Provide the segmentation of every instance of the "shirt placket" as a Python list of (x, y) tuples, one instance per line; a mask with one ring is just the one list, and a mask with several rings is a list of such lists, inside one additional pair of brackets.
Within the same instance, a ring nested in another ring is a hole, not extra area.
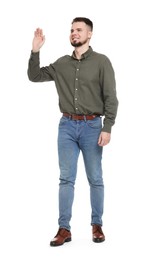
[(77, 114), (81, 113), (79, 111), (79, 94), (77, 93), (79, 93), (78, 89), (79, 91), (79, 86), (80, 72), (80, 68), (81, 62), (79, 59), (77, 62), (76, 71), (75, 86), (74, 102), (75, 106), (75, 110), (76, 114)]

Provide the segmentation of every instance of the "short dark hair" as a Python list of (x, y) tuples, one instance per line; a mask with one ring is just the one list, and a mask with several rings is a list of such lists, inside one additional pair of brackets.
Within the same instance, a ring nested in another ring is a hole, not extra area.
[(89, 19), (85, 17), (77, 17), (73, 19), (72, 24), (75, 22), (83, 22), (87, 24), (91, 29), (92, 32), (93, 30), (93, 22)]

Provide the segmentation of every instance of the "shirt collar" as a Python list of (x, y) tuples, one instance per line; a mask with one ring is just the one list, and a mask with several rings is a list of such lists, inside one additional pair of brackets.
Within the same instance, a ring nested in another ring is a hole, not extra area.
[[(87, 58), (93, 51), (92, 47), (90, 45), (89, 48), (86, 52), (82, 54), (81, 59)], [(74, 52), (73, 50), (72, 57), (76, 59), (75, 51)]]

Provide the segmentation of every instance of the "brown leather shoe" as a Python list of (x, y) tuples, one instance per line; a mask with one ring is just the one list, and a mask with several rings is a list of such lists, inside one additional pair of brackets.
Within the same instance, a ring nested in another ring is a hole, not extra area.
[(92, 226), (92, 232), (93, 238), (93, 242), (98, 242), (96, 243), (103, 242), (105, 239), (105, 237), (102, 230), (101, 226), (95, 224), (95, 225)]
[(58, 246), (62, 245), (66, 242), (70, 242), (71, 240), (71, 232), (64, 228), (59, 228), (59, 229), (56, 235), (52, 241), (50, 242), (50, 246)]

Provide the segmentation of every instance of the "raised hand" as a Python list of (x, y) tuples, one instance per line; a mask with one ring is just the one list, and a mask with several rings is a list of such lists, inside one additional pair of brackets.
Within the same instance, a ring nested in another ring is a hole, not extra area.
[(38, 52), (43, 45), (45, 41), (45, 36), (43, 34), (43, 30), (39, 28), (38, 27), (34, 33), (34, 36), (32, 44), (32, 51), (34, 52)]

